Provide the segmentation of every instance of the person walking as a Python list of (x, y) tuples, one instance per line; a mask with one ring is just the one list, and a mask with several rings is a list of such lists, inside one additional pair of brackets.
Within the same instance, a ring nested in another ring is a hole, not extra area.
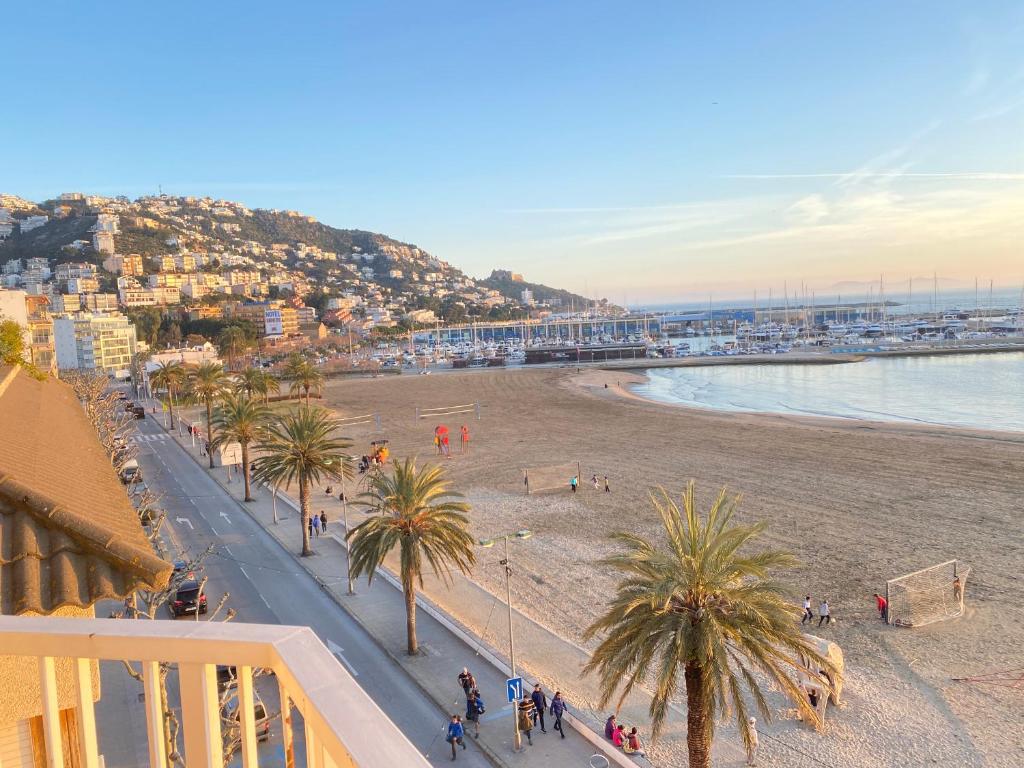
[(803, 624), (807, 621), (813, 622), (813, 613), (811, 605), (811, 596), (806, 594), (803, 603), (803, 615), (800, 623)]
[(576, 493), (578, 485), (579, 479), (577, 475), (575, 475), (571, 478), (570, 483), (572, 493)]
[(876, 601), (876, 606), (881, 620), (887, 622), (887, 609), (888, 607), (886, 598), (881, 596), (879, 593), (874, 593), (874, 597)]
[(594, 490), (599, 490), (599, 482), (596, 473), (592, 475), (592, 479), (591, 480)]
[(322, 509), (319, 517), (320, 521), (320, 525), (323, 533), (326, 535), (327, 529), (327, 517), (324, 511)]
[(534, 705), (534, 712), (532, 718), (535, 726), (539, 721), (541, 732), (546, 734), (545, 721), (545, 713), (548, 703), (545, 695), (540, 684), (535, 684), (534, 689), (531, 695), (531, 699)]
[(565, 738), (562, 721), (562, 718), (567, 709), (566, 703), (560, 691), (556, 691), (551, 701), (550, 708), (550, 713), (554, 719), (554, 723), (553, 728), (561, 734), (561, 738)]
[(819, 608), (819, 621), (818, 626), (820, 629), (822, 623), (831, 624), (831, 619), (830, 610), (827, 599), (821, 601)]
[(607, 475), (605, 475), (603, 479), (604, 483), (604, 492), (606, 493), (610, 493), (610, 487), (609, 480)]
[(321, 532), (320, 527), (320, 517), (314, 513), (311, 518), (312, 527), (316, 537), (319, 537)]
[(448, 725), (446, 741), (451, 744), (452, 761), (456, 761), (456, 745), (461, 745), (464, 750), (467, 748), (464, 742), (464, 728), (458, 715), (453, 714)]
[(468, 428), (465, 424), (460, 427), (460, 447), (462, 453), (467, 453), (469, 449), (470, 436)]
[(468, 698), (471, 692), (477, 688), (477, 685), (474, 677), (467, 667), (464, 667), (462, 671), (458, 676), (458, 680), (460, 685), (464, 691), (465, 696)]
[(449, 435), (446, 433), (442, 435), (442, 445), (443, 453), (445, 457), (450, 459), (451, 457), (449, 438)]
[(756, 753), (759, 746), (759, 741), (756, 726), (756, 718), (750, 717), (748, 720), (747, 726), (750, 742), (746, 747), (747, 762), (747, 766), (755, 766)]
[(470, 693), (466, 703), (466, 720), (473, 723), (474, 727), (474, 738), (479, 738), (479, 723), (480, 717), (485, 711), (484, 703), (478, 691), (474, 689)]
[(531, 733), (533, 725), (535, 706), (533, 701), (524, 690), (523, 696), (518, 706), (519, 728), (521, 732), (526, 736), (528, 742), (532, 747), (532, 740)]
[(307, 522), (308, 531), (308, 535), (311, 539), (313, 536), (313, 521), (314, 515), (311, 515)]

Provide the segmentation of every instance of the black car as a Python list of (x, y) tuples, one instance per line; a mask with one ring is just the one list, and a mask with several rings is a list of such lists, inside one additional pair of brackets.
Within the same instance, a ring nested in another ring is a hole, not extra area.
[(202, 592), (200, 583), (194, 579), (187, 579), (179, 586), (174, 598), (169, 604), (169, 608), (174, 618), (184, 615), (199, 613), (204, 615), (207, 611), (207, 596)]
[(145, 420), (145, 411), (144, 407), (140, 406), (134, 406), (132, 410), (135, 419), (140, 420)]

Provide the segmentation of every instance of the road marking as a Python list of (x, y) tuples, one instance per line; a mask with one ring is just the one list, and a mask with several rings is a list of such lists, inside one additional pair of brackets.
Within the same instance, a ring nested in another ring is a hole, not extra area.
[(244, 568), (245, 567), (239, 566), (239, 569), (248, 581), (252, 581), (249, 575)]
[(230, 518), (224, 511), (220, 511), (219, 515), (223, 518), (230, 524)]
[(177, 517), (176, 520), (178, 524), (186, 524), (189, 526), (190, 530), (194, 530), (194, 527), (192, 523), (189, 519), (181, 517)]
[(355, 677), (358, 677), (358, 673), (355, 669), (342, 653), (344, 649), (339, 646), (331, 640), (327, 639), (326, 643), (331, 653), (337, 657), (348, 669), (351, 674)]
[(257, 594), (258, 594), (261, 600), (268, 609), (272, 611), (273, 610), (270, 605), (262, 594), (262, 593), (258, 592)]
[(210, 527), (212, 532), (215, 536), (219, 536), (219, 534), (215, 528), (214, 528), (211, 523)]
[(233, 554), (228, 546), (223, 546), (222, 548), (228, 555), (233, 557)]

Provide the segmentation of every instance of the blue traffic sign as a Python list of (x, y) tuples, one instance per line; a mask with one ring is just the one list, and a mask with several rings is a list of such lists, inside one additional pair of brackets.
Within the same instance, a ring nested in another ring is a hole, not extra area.
[(523, 681), (521, 677), (514, 678), (506, 679), (508, 703), (514, 703), (520, 700), (523, 695)]

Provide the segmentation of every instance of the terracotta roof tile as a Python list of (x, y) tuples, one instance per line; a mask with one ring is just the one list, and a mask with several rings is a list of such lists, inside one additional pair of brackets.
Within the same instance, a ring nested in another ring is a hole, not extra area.
[(172, 566), (154, 555), (136, 513), (71, 388), (53, 378), (40, 382), (12, 368), (0, 368), (0, 614), (14, 614), (30, 611), (46, 614), (64, 605), (87, 607), (100, 599), (123, 597), (141, 586), (158, 587), (167, 582)]

